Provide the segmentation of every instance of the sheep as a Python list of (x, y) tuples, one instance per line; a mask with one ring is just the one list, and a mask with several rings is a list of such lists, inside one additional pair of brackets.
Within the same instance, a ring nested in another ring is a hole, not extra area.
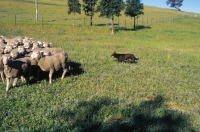
[(33, 46), (34, 41), (32, 40), (27, 40), (23, 42), (24, 44), (24, 48), (29, 52), (30, 52)]
[(13, 38), (13, 39), (17, 40), (19, 45), (22, 45), (23, 43), (23, 38), (21, 36), (17, 36)]
[(2, 61), (3, 57), (1, 53), (0, 58), (0, 73), (2, 81), (3, 83), (4, 81), (4, 70), (3, 59)]
[(5, 40), (1, 37), (0, 38), (0, 43), (1, 45), (6, 44)]
[(32, 50), (39, 48), (39, 43), (38, 42), (34, 42), (32, 48)]
[(16, 48), (19, 44), (20, 46), (20, 42), (16, 39), (14, 38), (12, 39), (7, 39), (7, 45), (13, 46), (12, 47), (12, 48)]
[(24, 56), (29, 56), (29, 58), (32, 51), (27, 51), (27, 48), (26, 50), (24, 46), (18, 46), (17, 50), (18, 50), (19, 55)]
[(13, 78), (14, 78), (13, 85), (13, 87), (16, 86), (17, 81), (20, 76), (24, 77), (26, 81), (27, 86), (29, 84), (31, 68), (31, 62), (26, 59), (21, 58), (16, 60), (11, 60), (11, 56), (9, 55), (3, 55), (3, 61), (2, 59), (4, 66), (4, 73), (6, 77), (6, 91), (9, 91), (10, 79)]
[(43, 44), (43, 48), (49, 48), (52, 43), (51, 43), (44, 41)]
[(67, 63), (67, 58), (65, 54), (63, 53), (58, 53), (54, 55), (50, 56), (44, 56), (43, 53), (38, 50), (34, 50), (31, 55), (32, 60), (33, 59), (36, 59), (38, 62), (38, 64), (41, 70), (44, 71), (49, 71), (49, 82), (51, 85), (52, 81), (52, 76), (55, 70), (56, 71), (57, 71), (62, 68), (63, 70), (63, 71), (61, 79), (63, 79), (67, 71), (68, 70), (66, 65)]
[(63, 53), (67, 56), (68, 56), (65, 50), (61, 48), (44, 48), (44, 50), (47, 50), (53, 55), (57, 53)]
[(31, 59), (30, 57), (25, 55), (24, 53), (25, 53), (23, 49), (25, 48), (23, 46), (19, 46), (21, 47), (18, 47), (18, 49), (15, 49), (10, 52), (11, 59), (14, 60), (21, 58), (23, 58), (25, 61), (25, 59), (29, 61), (30, 61), (31, 65), (31, 75), (35, 73), (35, 72), (38, 73), (36, 76), (37, 76), (36, 80), (38, 80), (39, 77), (38, 76), (39, 73), (38, 74), (39, 71), (39, 67), (37, 61), (35, 59)]
[(12, 51), (13, 47), (10, 45), (6, 45), (6, 46), (4, 50), (4, 54), (8, 54)]

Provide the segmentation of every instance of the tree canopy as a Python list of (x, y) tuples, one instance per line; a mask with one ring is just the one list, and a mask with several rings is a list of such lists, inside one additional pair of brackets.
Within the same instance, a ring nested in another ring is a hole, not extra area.
[(183, 0), (167, 0), (166, 4), (170, 6), (172, 8), (176, 8), (174, 9), (180, 10), (180, 8), (178, 7), (182, 6), (182, 4)]
[(120, 14), (121, 12), (124, 8), (124, 4), (123, 0), (101, 0), (100, 3), (97, 8), (97, 11), (100, 12), (100, 17), (102, 17), (111, 18), (112, 20), (112, 35), (114, 32), (114, 16), (120, 17), (118, 16), (122, 15)]
[(68, 4), (67, 2), (69, 8), (68, 9), (68, 14), (75, 13), (73, 14), (78, 13), (80, 14), (81, 12), (81, 8), (80, 10), (81, 4), (80, 5), (79, 0), (68, 0)]
[(144, 14), (142, 10), (143, 10), (143, 4), (139, 2), (141, 1), (139, 0), (127, 0), (126, 3), (126, 7), (125, 12), (124, 12), (126, 16), (129, 16), (134, 18), (134, 30), (135, 28), (135, 17), (140, 15)]
[(92, 25), (92, 18), (95, 12), (95, 6), (98, 0), (83, 0), (83, 9), (85, 13), (85, 15), (90, 16), (90, 25)]

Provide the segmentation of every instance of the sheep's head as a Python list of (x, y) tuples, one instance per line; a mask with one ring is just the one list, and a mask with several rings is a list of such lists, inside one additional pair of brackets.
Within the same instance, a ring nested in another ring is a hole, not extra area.
[(5, 44), (6, 43), (4, 39), (0, 37), (0, 43)]
[(3, 56), (3, 64), (6, 65), (7, 65), (9, 61), (11, 58), (12, 57), (8, 54), (4, 55)]
[(51, 56), (51, 52), (48, 50), (43, 50), (43, 56)]
[(23, 42), (23, 38), (20, 36), (16, 36), (18, 37), (13, 38), (17, 40), (19, 44), (22, 44)]
[(34, 59), (39, 60), (42, 56), (43, 52), (42, 52), (38, 50), (34, 50), (31, 55), (31, 59)]
[(43, 47), (45, 48), (50, 47), (50, 46), (52, 43), (47, 42), (43, 42)]
[(19, 54), (24, 55), (26, 51), (26, 49), (22, 46), (18, 46), (17, 50)]
[(42, 48), (43, 46), (43, 42), (39, 40), (39, 41), (36, 42), (39, 44), (39, 48)]
[(18, 49), (15, 49), (11, 51), (10, 54), (11, 58), (13, 59), (17, 59), (19, 55), (18, 51), (16, 50)]
[(38, 42), (34, 42), (32, 48), (32, 50), (39, 48), (39, 43)]
[(31, 40), (26, 40), (24, 43), (24, 47), (27, 49), (32, 48), (33, 44), (33, 41)]
[(12, 50), (13, 49), (11, 45), (6, 45), (5, 50), (4, 48), (4, 53), (10, 53)]

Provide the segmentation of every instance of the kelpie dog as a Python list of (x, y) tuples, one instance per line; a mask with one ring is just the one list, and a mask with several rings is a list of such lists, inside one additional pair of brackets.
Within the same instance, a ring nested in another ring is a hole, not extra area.
[(114, 50), (114, 53), (110, 56), (113, 57), (114, 57), (118, 59), (118, 62), (127, 62), (125, 61), (136, 63), (136, 59), (137, 60), (140, 58), (136, 58), (133, 54), (117, 54)]

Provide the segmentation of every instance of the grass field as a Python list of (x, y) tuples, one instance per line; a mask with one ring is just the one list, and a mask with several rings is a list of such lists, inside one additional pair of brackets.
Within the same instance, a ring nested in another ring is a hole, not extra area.
[[(42, 27), (41, 22), (35, 23), (33, 18), (30, 22), (23, 21), (14, 25), (11, 17), (8, 16), (25, 12), (33, 17), (35, 12), (27, 9), (33, 7), (35, 2), (10, 0), (6, 2), (0, 0), (0, 4), (3, 5), (0, 11), (5, 13), (0, 15), (10, 14), (0, 21), (0, 34), (8, 37), (21, 36), (29, 36), (36, 40), (40, 40), (52, 42), (54, 47), (63, 47), (67, 52), (73, 68), (63, 81), (58, 77), (54, 76), (53, 84), (49, 85), (47, 80), (42, 80), (36, 83), (32, 82), (29, 86), (25, 86), (19, 79), (18, 87), (13, 87), (7, 94), (5, 90), (6, 84), (0, 81), (0, 131), (15, 131), (19, 132), (32, 131), (36, 131), (40, 132), (47, 131), (78, 131), (113, 131), (117, 132), (121, 131), (150, 132), (182, 132), (200, 132), (200, 94), (199, 90), (200, 84), (200, 24), (200, 18), (184, 18), (171, 21), (152, 23), (141, 25), (137, 31), (133, 31), (130, 25), (126, 27), (122, 26), (116, 26), (115, 34), (111, 36), (111, 30), (109, 26), (101, 26), (105, 22), (103, 18), (94, 17), (94, 21), (100, 25), (92, 26), (78, 24), (73, 28), (71, 22), (52, 21), (46, 22)], [(46, 0), (39, 6), (44, 15), (59, 15), (67, 10), (67, 7), (61, 6), (65, 1), (58, 1)], [(144, 14), (141, 19), (153, 18), (151, 12), (155, 17), (159, 18), (161, 14), (168, 17), (187, 14), (191, 14), (186, 12), (180, 12), (147, 6), (144, 10)], [(133, 53), (136, 57), (140, 58), (137, 64), (117, 63), (116, 59), (109, 57), (114, 51), (121, 53)], [(120, 16), (120, 20), (129, 19), (124, 16)], [(84, 18), (83, 14), (76, 17)], [(20, 5), (22, 11), (18, 10)]]

